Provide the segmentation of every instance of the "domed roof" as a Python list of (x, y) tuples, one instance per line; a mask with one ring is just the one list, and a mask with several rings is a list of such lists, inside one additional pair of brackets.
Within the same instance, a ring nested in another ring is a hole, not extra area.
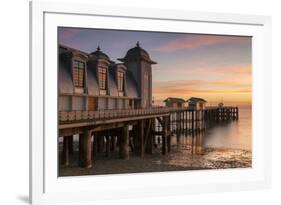
[(138, 41), (135, 47), (128, 50), (126, 56), (134, 56), (139, 55), (143, 57), (150, 58), (148, 53), (147, 52), (147, 51), (140, 47), (139, 43)]
[(125, 57), (123, 58), (117, 59), (123, 62), (127, 61), (131, 59), (133, 59), (140, 58), (149, 62), (152, 64), (156, 64), (157, 63), (151, 60), (149, 55), (148, 52), (141, 47), (140, 46), (138, 41), (136, 45), (136, 46), (128, 50)]
[(94, 56), (98, 59), (104, 59), (110, 61), (110, 58), (107, 56), (109, 55), (107, 55), (101, 51), (99, 46), (98, 46), (96, 51), (89, 54), (92, 56)]

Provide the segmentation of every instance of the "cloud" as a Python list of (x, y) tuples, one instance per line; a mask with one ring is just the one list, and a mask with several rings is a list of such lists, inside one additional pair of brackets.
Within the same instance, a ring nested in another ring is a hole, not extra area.
[(173, 80), (177, 81), (182, 80), (197, 80), (214, 79), (218, 80), (231, 79), (239, 80), (245, 82), (251, 82), (252, 68), (251, 64), (237, 64), (231, 65), (229, 64), (221, 66), (221, 65), (217, 66), (207, 65), (209, 64), (203, 65), (199, 65), (183, 64), (178, 64), (166, 66), (161, 67), (161, 65), (155, 69), (153, 67), (153, 81), (168, 81)]
[(191, 69), (191, 72), (196, 73), (212, 74), (216, 74), (233, 75), (251, 75), (251, 72), (252, 68), (251, 64), (246, 64), (242, 65), (235, 65), (219, 67), (196, 67)]
[(193, 86), (193, 88), (175, 87), (169, 87), (169, 85), (168, 85), (161, 87), (162, 86), (157, 87), (153, 87), (153, 94), (157, 94), (155, 95), (161, 94), (178, 95), (183, 95), (196, 94), (194, 93), (201, 94), (213, 94), (230, 93), (234, 93), (232, 94), (239, 93), (251, 93), (251, 88), (247, 86), (240, 88), (231, 88), (233, 84), (231, 83), (229, 84), (225, 83), (225, 85), (227, 85), (225, 89), (208, 89), (208, 86), (201, 87), (197, 87), (197, 88)]
[(59, 42), (63, 42), (72, 41), (74, 37), (81, 33), (82, 31), (81, 29), (69, 28), (59, 28), (58, 31)]
[(239, 82), (239, 80), (233, 80), (229, 79), (229, 80), (223, 79), (225, 80), (198, 80), (176, 81), (161, 81), (153, 82), (153, 94), (155, 101), (160, 102), (169, 97), (179, 97), (184, 99), (188, 99), (192, 96), (197, 97), (202, 97), (209, 101), (219, 101), (223, 96), (226, 101), (237, 102), (247, 102), (247, 103), (251, 102), (251, 95), (252, 91), (251, 87), (251, 83), (248, 82), (244, 83)]
[(251, 87), (251, 78), (246, 77), (244, 78), (240, 76), (240, 77), (235, 76), (233, 75), (229, 75), (233, 77), (226, 78), (216, 79), (210, 77), (210, 74), (208, 79), (188, 80), (181, 80), (161, 81), (153, 81), (153, 88), (158, 89), (166, 89), (168, 90), (172, 88), (188, 90), (190, 90), (194, 88), (198, 88), (203, 89), (201, 88), (216, 89), (222, 89), (220, 88), (227, 89), (229, 88), (233, 89), (234, 88), (239, 89), (245, 87)]
[(198, 35), (191, 35), (182, 37), (175, 39), (174, 39), (159, 47), (152, 50), (163, 52), (170, 52), (185, 49), (193, 49), (201, 47), (207, 46), (224, 43), (248, 43), (250, 39), (250, 37), (229, 36), (209, 35), (200, 35), (196, 34)]

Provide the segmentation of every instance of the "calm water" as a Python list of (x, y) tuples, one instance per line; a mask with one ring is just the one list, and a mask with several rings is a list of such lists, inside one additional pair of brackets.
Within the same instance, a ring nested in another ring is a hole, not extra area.
[(186, 169), (195, 168), (219, 169), (224, 168), (240, 168), (251, 167), (252, 162), (251, 145), (251, 109), (247, 109), (239, 108), (239, 119), (240, 120), (217, 125), (211, 127), (207, 125), (207, 128), (205, 132), (200, 132), (191, 134), (183, 132), (180, 134), (172, 136), (172, 148), (173, 152), (170, 154), (168, 159), (161, 159), (157, 162), (162, 165), (169, 165), (181, 167), (186, 167)]
[(194, 149), (206, 148), (231, 149), (247, 150), (251, 152), (251, 109), (240, 108), (239, 113), (239, 120), (230, 122), (212, 125), (212, 126), (207, 124), (202, 127), (206, 127), (206, 131), (201, 132), (189, 133), (184, 130), (184, 129), (177, 133), (175, 123), (172, 123), (172, 129), (174, 133), (172, 140), (172, 146), (181, 145), (189, 145), (190, 147), (194, 147)]
[(204, 144), (205, 147), (220, 148), (242, 149), (247, 150), (251, 150), (252, 144), (252, 139), (251, 135), (252, 131), (251, 109), (244, 108), (240, 108), (239, 111), (239, 120), (226, 125), (223, 125), (217, 126), (211, 129), (209, 129), (205, 137)]

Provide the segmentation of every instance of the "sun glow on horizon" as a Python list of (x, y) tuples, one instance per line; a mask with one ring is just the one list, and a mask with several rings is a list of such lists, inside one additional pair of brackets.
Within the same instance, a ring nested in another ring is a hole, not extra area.
[[(229, 105), (250, 106), (252, 101), (251, 76), (251, 64), (245, 65), (240, 65), (224, 67), (211, 67), (187, 69), (184, 71), (183, 75), (188, 76), (193, 76), (193, 79), (188, 80), (170, 81), (153, 81), (153, 95), (156, 103), (157, 101), (159, 105), (163, 105), (162, 101), (169, 97), (175, 97), (182, 98), (186, 100), (191, 97), (199, 97), (203, 98), (207, 101), (212, 105), (218, 104), (223, 98), (224, 103)], [(197, 78), (194, 78), (194, 73), (199, 74)], [(175, 71), (172, 70), (170, 71), (166, 71), (171, 73)]]

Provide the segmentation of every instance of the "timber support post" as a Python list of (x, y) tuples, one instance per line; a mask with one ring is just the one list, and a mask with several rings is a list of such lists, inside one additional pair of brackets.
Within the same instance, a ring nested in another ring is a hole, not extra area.
[(85, 130), (82, 135), (79, 135), (79, 158), (80, 166), (84, 168), (91, 168), (92, 166), (92, 142), (91, 138), (92, 136), (90, 131), (89, 130)]
[(191, 128), (193, 132), (194, 130), (194, 116), (195, 112), (194, 114), (195, 111), (192, 111), (191, 115), (192, 113), (191, 124), (192, 122)]
[(68, 142), (69, 148), (69, 152), (70, 156), (72, 156), (74, 152), (73, 143), (73, 135), (72, 135), (70, 136), (69, 137), (69, 144)]
[(167, 138), (167, 148), (168, 154), (171, 150), (171, 131), (170, 122), (171, 124), (170, 116), (168, 116), (167, 119), (167, 125), (168, 123), (167, 128), (168, 135)]
[(97, 141), (98, 136), (95, 132), (93, 135), (93, 159), (96, 157), (98, 148), (98, 139)]
[(122, 131), (122, 135), (119, 137), (121, 137), (120, 142), (120, 158), (128, 160), (129, 158), (129, 127), (130, 126), (126, 125), (121, 129), (123, 129)]
[(152, 119), (148, 119), (146, 124), (145, 141), (145, 152), (149, 154), (152, 154), (153, 152), (153, 144), (152, 129)]
[(116, 139), (115, 132), (113, 132), (111, 138), (111, 151), (114, 152), (115, 152), (116, 148)]
[(110, 137), (109, 133), (107, 133), (106, 138), (106, 157), (109, 158), (111, 157), (111, 135)]
[(171, 137), (170, 133), (167, 137), (167, 148), (168, 154), (171, 150)]
[(134, 125), (133, 131), (134, 143), (135, 149), (135, 153), (141, 157), (144, 157), (144, 120), (139, 120), (135, 126)]
[(99, 132), (97, 138), (98, 147), (97, 152), (100, 152), (98, 153), (103, 152), (104, 152), (104, 136), (103, 132)]
[(66, 166), (68, 166), (69, 165), (70, 155), (69, 145), (70, 141), (70, 137), (68, 136), (64, 136), (63, 139), (63, 144), (62, 159), (62, 164)]
[(141, 120), (139, 126), (139, 134), (140, 140), (139, 138), (140, 151), (140, 155), (143, 159), (144, 155), (144, 120)]
[(168, 122), (167, 121), (167, 117), (163, 117), (163, 127), (162, 142), (162, 153), (164, 156), (167, 152), (167, 126)]

